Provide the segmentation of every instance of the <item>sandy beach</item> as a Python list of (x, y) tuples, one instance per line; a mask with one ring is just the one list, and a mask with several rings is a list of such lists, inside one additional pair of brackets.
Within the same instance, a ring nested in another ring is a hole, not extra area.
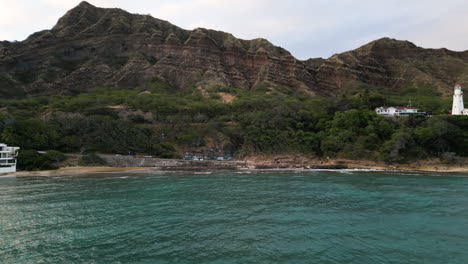
[(150, 168), (134, 167), (125, 168), (109, 167), (64, 167), (56, 170), (36, 171), (19, 171), (15, 173), (9, 174), (18, 177), (44, 176), (60, 176), (67, 175), (71, 176), (88, 175), (96, 174), (113, 173), (121, 173), (130, 172), (134, 173), (147, 172), (154, 170)]

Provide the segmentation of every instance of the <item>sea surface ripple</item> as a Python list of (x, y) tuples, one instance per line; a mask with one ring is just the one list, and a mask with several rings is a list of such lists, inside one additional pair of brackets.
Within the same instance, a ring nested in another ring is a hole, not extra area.
[(87, 177), (21, 178), (0, 178), (0, 263), (357, 263), (362, 264), (369, 263), (468, 263), (468, 177), (460, 177), (390, 173), (336, 172), (312, 172), (290, 173), (269, 172), (244, 174), (239, 173), (131, 175), (106, 175)]

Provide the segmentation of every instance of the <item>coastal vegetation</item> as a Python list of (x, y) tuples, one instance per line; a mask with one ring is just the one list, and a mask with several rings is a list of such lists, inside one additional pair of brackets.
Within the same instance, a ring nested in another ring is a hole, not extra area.
[[(185, 152), (202, 148), (218, 148), (237, 156), (261, 154), (294, 153), (321, 157), (378, 160), (396, 163), (403, 163), (433, 157), (445, 157), (448, 161), (468, 155), (468, 117), (442, 115), (399, 118), (386, 118), (376, 115), (372, 109), (383, 104), (400, 105), (409, 98), (417, 104), (434, 113), (445, 113), (450, 106), (450, 99), (442, 99), (427, 92), (418, 96), (418, 92), (408, 88), (404, 94), (383, 94), (364, 88), (339, 97), (314, 97), (304, 93), (297, 93), (285, 88), (264, 83), (249, 91), (230, 87), (215, 87), (207, 90), (196, 88), (181, 90), (174, 89), (168, 84), (156, 79), (140, 90), (100, 88), (78, 95), (43, 97), (18, 100), (0, 100), (0, 138), (2, 142), (21, 147), (20, 164), (27, 169), (35, 167), (42, 169), (38, 164), (40, 159), (49, 160), (52, 165), (60, 160), (55, 152), (39, 156), (28, 150), (50, 150), (68, 153), (95, 152), (128, 155), (144, 154), (165, 158), (181, 158)], [(89, 154), (80, 162), (84, 163), (102, 164)]]
[(35, 150), (31, 150), (27, 149), (28, 150), (23, 150), (19, 152), (18, 159), (21, 162), (18, 162), (18, 169), (31, 171), (34, 170), (51, 170), (59, 168), (55, 165), (53, 160), (47, 155), (42, 154)]
[(106, 165), (106, 161), (95, 153), (91, 153), (84, 155), (80, 158), (79, 163), (79, 165), (84, 166), (93, 166)]

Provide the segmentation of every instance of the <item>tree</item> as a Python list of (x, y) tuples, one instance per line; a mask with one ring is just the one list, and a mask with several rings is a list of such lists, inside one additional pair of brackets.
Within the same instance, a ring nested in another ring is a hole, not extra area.
[(18, 162), (18, 169), (23, 170), (33, 171), (34, 170), (47, 170), (56, 169), (59, 167), (56, 167), (48, 157), (39, 153), (35, 150), (20, 150), (17, 158)]

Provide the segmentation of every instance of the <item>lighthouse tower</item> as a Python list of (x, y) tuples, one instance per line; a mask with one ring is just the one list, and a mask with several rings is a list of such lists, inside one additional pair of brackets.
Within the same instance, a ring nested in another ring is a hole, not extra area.
[(464, 110), (463, 95), (462, 89), (460, 84), (456, 84), (454, 89), (453, 106), (452, 111), (452, 115), (463, 115)]

